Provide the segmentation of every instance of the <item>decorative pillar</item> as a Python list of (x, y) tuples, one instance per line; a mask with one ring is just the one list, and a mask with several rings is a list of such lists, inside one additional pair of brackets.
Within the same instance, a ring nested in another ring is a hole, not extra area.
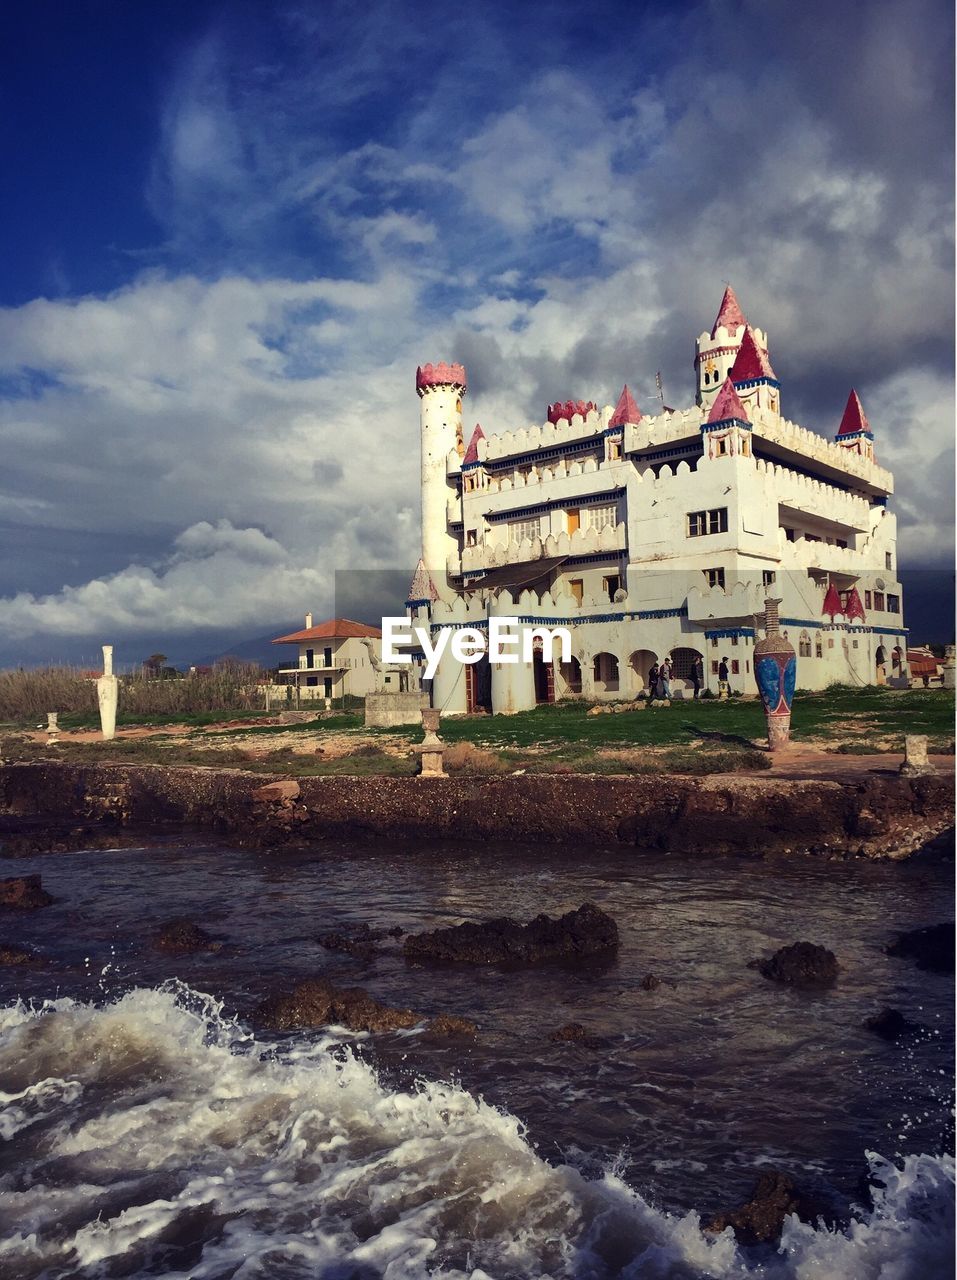
[(443, 778), (448, 776), (442, 769), (444, 744), (438, 735), (441, 712), (433, 708), (423, 708), (421, 714), (423, 727), (425, 734), (423, 741), (413, 749), (420, 757), (421, 767), (419, 776)]
[(58, 724), (58, 712), (55, 711), (46, 713), (48, 722), (46, 731), (48, 736), (47, 739), (47, 745), (56, 745), (59, 741), (59, 736), (60, 728)]
[(792, 702), (796, 683), (796, 657), (793, 645), (780, 633), (778, 608), (781, 600), (768, 598), (765, 602), (764, 626), (765, 636), (754, 645), (754, 675), (764, 707), (767, 723), (769, 750), (773, 752), (786, 747), (789, 741)]
[(112, 740), (115, 736), (115, 729), (118, 700), (118, 679), (113, 673), (113, 645), (102, 645), (104, 670), (102, 676), (97, 679), (97, 688), (101, 729), (104, 740)]

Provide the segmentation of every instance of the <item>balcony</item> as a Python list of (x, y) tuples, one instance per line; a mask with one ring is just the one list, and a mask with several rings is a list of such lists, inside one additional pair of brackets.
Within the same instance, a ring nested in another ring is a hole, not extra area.
[(297, 672), (306, 671), (312, 673), (331, 673), (347, 669), (347, 664), (334, 658), (327, 662), (320, 658), (314, 658), (310, 663), (305, 656), (301, 656), (297, 665), (279, 669), (280, 674), (293, 674)]
[(545, 538), (525, 539), (520, 542), (511, 541), (504, 544), (492, 544), (485, 542), (477, 546), (463, 548), (461, 569), (467, 572), (555, 557), (565, 558), (607, 552), (613, 556), (627, 548), (627, 527), (624, 521), (613, 526), (608, 524), (602, 529), (581, 529), (571, 534), (549, 535)]

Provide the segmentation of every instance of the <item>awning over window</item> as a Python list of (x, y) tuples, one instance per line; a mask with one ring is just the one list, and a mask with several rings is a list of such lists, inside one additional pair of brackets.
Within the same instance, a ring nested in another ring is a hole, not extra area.
[(548, 578), (552, 571), (564, 562), (568, 556), (542, 558), (531, 562), (492, 568), (480, 577), (472, 578), (463, 584), (465, 590), (511, 588), (528, 589), (535, 588), (543, 590), (548, 586), (543, 580)]

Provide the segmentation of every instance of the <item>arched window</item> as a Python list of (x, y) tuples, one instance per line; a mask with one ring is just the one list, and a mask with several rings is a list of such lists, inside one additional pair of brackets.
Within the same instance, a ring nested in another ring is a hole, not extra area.
[(808, 632), (802, 631), (799, 638), (799, 656), (804, 657), (810, 657), (812, 653), (811, 639)]

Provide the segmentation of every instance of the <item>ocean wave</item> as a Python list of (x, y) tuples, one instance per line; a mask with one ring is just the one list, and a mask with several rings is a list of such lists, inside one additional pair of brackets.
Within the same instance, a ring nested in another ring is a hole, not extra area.
[(410, 1280), (431, 1275), (457, 1280), (704, 1280), (858, 1280), (921, 1280), (950, 1273), (954, 1165), (950, 1157), (910, 1156), (899, 1166), (869, 1154), (878, 1183), (874, 1207), (839, 1230), (788, 1220), (779, 1248), (755, 1254), (739, 1248), (729, 1230), (718, 1236), (702, 1233), (698, 1214), (663, 1213), (613, 1173), (589, 1181), (572, 1167), (549, 1165), (531, 1149), (519, 1120), (450, 1084), (422, 1082), (409, 1092), (391, 1089), (334, 1033), (278, 1043), (255, 1038), (209, 997), (174, 982), (95, 1006), (66, 999), (0, 1010), (0, 1237), (0, 1274), (20, 1280), (154, 1275), (187, 1280), (315, 1280)]

